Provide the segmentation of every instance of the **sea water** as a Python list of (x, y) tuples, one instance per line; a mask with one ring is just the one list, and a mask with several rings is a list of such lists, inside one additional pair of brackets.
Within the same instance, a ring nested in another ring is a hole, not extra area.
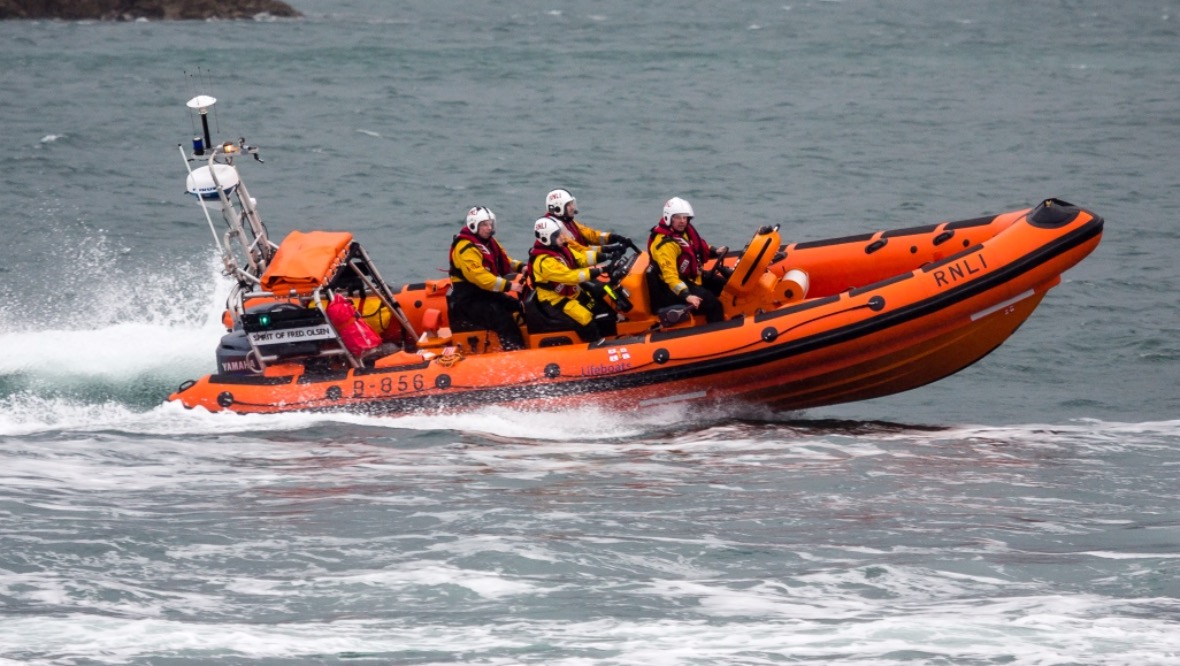
[[(0, 22), (0, 135), (5, 149), (0, 204), (0, 663), (67, 664), (772, 664), (1180, 664), (1180, 531), (1176, 228), (1180, 193), (1180, 8), (1173, 2), (622, 2), (400, 3), (295, 1), (304, 19), (227, 22)], [(447, 247), (468, 206), (487, 205), (499, 214), (498, 239), (522, 258), (547, 190), (564, 186), (576, 194), (584, 222), (643, 239), (669, 195), (689, 198), (707, 240), (740, 248), (761, 224), (779, 224), (789, 243), (986, 215), (1061, 197), (1106, 217), (1104, 242), (1051, 292), (1029, 321), (993, 354), (952, 378), (891, 398), (784, 414), (741, 404), (713, 410), (527, 412), (491, 404), (466, 414), (241, 416), (189, 411), (163, 401), (180, 382), (212, 371), (227, 285), (203, 214), (183, 193), (185, 166), (177, 149), (201, 132), (183, 103), (198, 92), (218, 97), (211, 125), (216, 140), (246, 138), (266, 161), (241, 166), (272, 235), (312, 229), (352, 230), (394, 284), (444, 276)]]

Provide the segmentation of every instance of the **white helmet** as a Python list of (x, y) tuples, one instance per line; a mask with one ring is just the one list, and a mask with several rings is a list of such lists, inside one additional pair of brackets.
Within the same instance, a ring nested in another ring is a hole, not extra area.
[(568, 204), (577, 202), (575, 198), (569, 191), (562, 189), (557, 189), (550, 192), (546, 198), (546, 208), (548, 213), (564, 217), (566, 214), (566, 209)]
[(695, 216), (692, 206), (685, 200), (678, 197), (673, 197), (665, 202), (663, 209), (663, 214), (660, 220), (660, 224), (667, 226), (671, 226), (671, 219), (673, 215), (687, 215), (691, 219)]
[(548, 217), (542, 217), (536, 221), (534, 228), (535, 237), (547, 246), (553, 246), (560, 235), (565, 232), (563, 227), (559, 222)]
[(466, 220), (466, 228), (473, 233), (477, 233), (480, 223), (484, 221), (490, 221), (493, 233), (495, 229), (496, 216), (489, 208), (481, 206), (472, 207), (467, 213)]

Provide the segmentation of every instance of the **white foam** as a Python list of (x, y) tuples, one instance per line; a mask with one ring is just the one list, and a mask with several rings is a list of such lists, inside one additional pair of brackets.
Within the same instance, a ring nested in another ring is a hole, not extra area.
[(7, 352), (0, 356), (0, 375), (36, 376), (52, 383), (70, 377), (94, 378), (99, 377), (115, 380), (128, 380), (146, 374), (203, 374), (213, 370), (211, 360), (222, 331), (215, 329), (176, 327), (127, 321), (94, 330), (55, 330), (0, 334), (0, 344)]
[(1007, 443), (1018, 441), (1024, 447), (1040, 446), (1055, 449), (1074, 451), (1083, 448), (1090, 450), (1119, 451), (1133, 441), (1136, 448), (1149, 448), (1157, 445), (1170, 448), (1180, 432), (1180, 420), (1133, 423), (1109, 422), (1092, 419), (1079, 419), (1065, 424), (1029, 424), (1006, 426), (964, 426), (929, 432), (906, 432), (882, 435), (881, 439), (901, 438), (915, 441), (924, 440), (973, 441)]
[(1093, 557), (1102, 559), (1123, 560), (1144, 559), (1155, 560), (1180, 559), (1180, 553), (1167, 553), (1147, 552), (1143, 553), (1127, 552), (1097, 551), (1083, 551), (1076, 554), (1087, 555)]
[(398, 427), (417, 430), (447, 429), (483, 433), (507, 438), (533, 440), (588, 441), (627, 438), (642, 433), (647, 426), (667, 424), (667, 412), (620, 413), (591, 406), (585, 408), (544, 411), (520, 411), (506, 406), (490, 406), (467, 412), (400, 416), (390, 418)]
[(1017, 664), (1090, 663), (1129, 665), (1171, 663), (1180, 656), (1180, 643), (1167, 616), (1142, 614), (1132, 617), (1111, 614), (1142, 612), (1135, 602), (1110, 604), (1108, 599), (1063, 596), (1014, 598), (992, 602), (934, 604), (925, 608), (847, 604), (829, 609), (828, 617), (860, 611), (857, 621), (835, 622), (806, 610), (784, 617), (759, 618), (757, 606), (742, 622), (710, 621), (694, 617), (658, 619), (607, 618), (577, 622), (514, 619), (510, 616), (484, 625), (434, 622), (416, 617), (344, 619), (338, 621), (257, 623), (167, 620), (153, 617), (108, 617), (70, 613), (6, 619), (2, 632), (9, 654), (41, 655), (25, 663), (46, 664), (63, 655), (101, 655), (112, 662), (165, 658), (321, 660), (361, 655), (395, 661), (424, 653), (440, 655), (438, 660), (504, 664), (535, 660), (563, 666), (588, 665), (587, 653), (614, 664), (643, 666), (718, 663), (768, 664), (804, 660), (827, 664), (891, 664), (920, 658), (926, 661)]
[[(221, 276), (218, 267), (212, 260), (200, 268), (188, 267), (165, 270), (162, 276), (141, 276), (134, 283), (123, 281), (113, 269), (96, 272), (107, 278), (88, 284), (83, 276), (63, 276), (63, 282), (86, 285), (77, 299), (78, 308), (35, 308), (19, 304), (5, 304), (0, 310), (0, 347), (6, 351), (0, 358), (0, 378), (44, 396), (49, 389), (97, 380), (124, 384), (149, 376), (178, 381), (186, 377), (200, 375), (214, 370), (214, 351), (223, 330), (220, 320), (231, 284)], [(103, 258), (80, 262), (91, 266), (107, 256), (101, 253)]]

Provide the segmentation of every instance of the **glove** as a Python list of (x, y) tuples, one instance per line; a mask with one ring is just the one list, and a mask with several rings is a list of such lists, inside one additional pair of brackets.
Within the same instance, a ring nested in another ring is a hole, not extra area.
[(633, 245), (633, 241), (629, 238), (623, 235), (613, 232), (609, 233), (609, 241), (613, 244), (618, 244), (622, 246), (628, 246)]
[(727, 245), (712, 247), (713, 252), (716, 257), (723, 257), (730, 251)]
[(623, 255), (626, 249), (624, 243), (612, 243), (601, 247), (601, 252), (603, 256), (613, 260)]
[(592, 280), (603, 274), (604, 269), (596, 265), (590, 268), (589, 273), (590, 279)]

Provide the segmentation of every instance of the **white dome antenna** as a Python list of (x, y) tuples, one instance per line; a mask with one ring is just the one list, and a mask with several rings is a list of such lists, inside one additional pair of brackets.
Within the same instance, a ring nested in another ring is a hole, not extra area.
[(193, 142), (193, 154), (197, 156), (203, 155), (206, 148), (211, 148), (211, 138), (208, 121), (208, 109), (212, 107), (216, 102), (216, 98), (206, 95), (198, 95), (189, 100), (185, 105), (190, 108), (197, 111), (200, 117), (203, 133), (203, 143), (201, 137), (194, 137)]

